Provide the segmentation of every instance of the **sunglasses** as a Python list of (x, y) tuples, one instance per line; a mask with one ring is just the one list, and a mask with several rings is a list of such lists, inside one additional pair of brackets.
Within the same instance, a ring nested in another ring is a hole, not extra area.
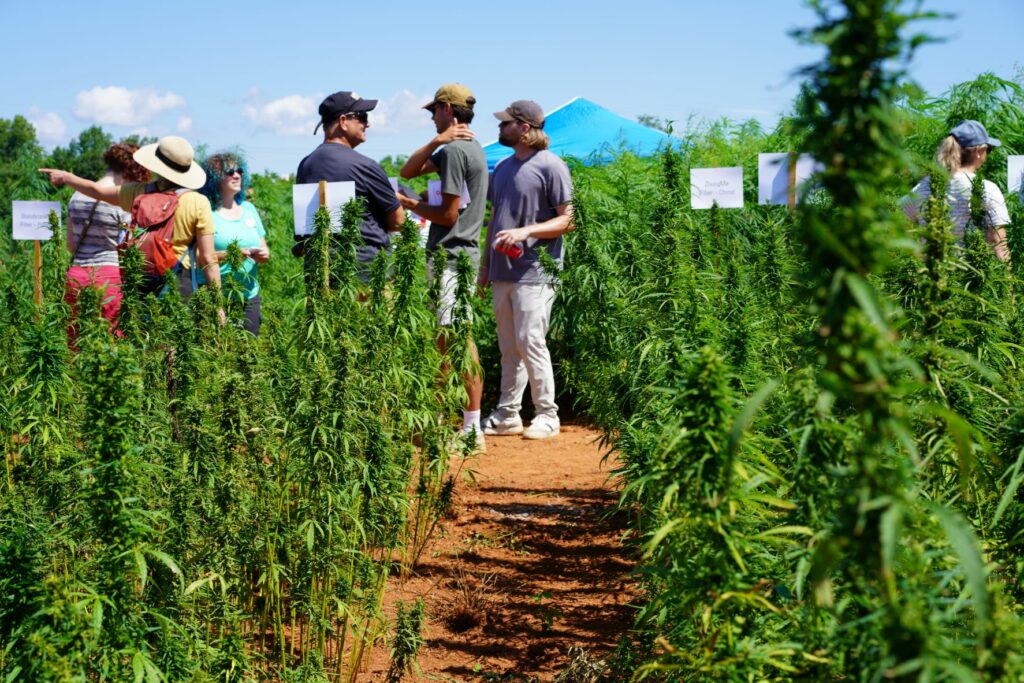
[(364, 124), (368, 123), (368, 112), (353, 112), (353, 113), (344, 114), (344, 118), (350, 118), (355, 119)]
[(244, 176), (244, 169), (240, 168), (230, 168), (223, 171), (223, 176), (231, 176), (236, 174), (240, 176)]

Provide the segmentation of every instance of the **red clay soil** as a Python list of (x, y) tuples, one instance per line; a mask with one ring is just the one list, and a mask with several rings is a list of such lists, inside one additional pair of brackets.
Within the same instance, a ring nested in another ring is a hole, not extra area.
[[(424, 598), (429, 615), (418, 660), (422, 681), (549, 681), (569, 663), (569, 648), (581, 647), (597, 658), (609, 653), (631, 626), (639, 586), (630, 573), (635, 563), (621, 541), (626, 528), (622, 517), (610, 514), (618, 495), (608, 480), (610, 462), (601, 467), (602, 452), (595, 432), (581, 426), (563, 425), (561, 435), (544, 441), (530, 441), (517, 437), (490, 437), (486, 454), (471, 461), (477, 484), (463, 479), (456, 492), (455, 518), (444, 520), (423, 554), (414, 576), (401, 583), (396, 576), (389, 587), (386, 607), (392, 616), (395, 602)], [(361, 680), (381, 681), (388, 666), (388, 645), (378, 646)]]

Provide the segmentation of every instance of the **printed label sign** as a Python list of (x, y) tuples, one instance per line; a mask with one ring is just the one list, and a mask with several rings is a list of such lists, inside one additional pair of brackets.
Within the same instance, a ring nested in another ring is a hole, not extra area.
[[(764, 205), (787, 205), (789, 196), (789, 153), (760, 153), (758, 157), (758, 203)], [(797, 160), (796, 169), (796, 178), (798, 198), (808, 189), (804, 186), (814, 173), (822, 170), (824, 166), (807, 154), (800, 154)]]
[(58, 227), (60, 227), (62, 207), (60, 202), (52, 201), (12, 201), (12, 237), (16, 240), (47, 240), (51, 238), (52, 234), (49, 222), (50, 211), (56, 212), (58, 220)]
[[(293, 207), (295, 231), (295, 235), (309, 235), (314, 233), (314, 216), (319, 207), (319, 183), (293, 185)], [(340, 232), (339, 210), (349, 201), (355, 198), (355, 181), (326, 182), (326, 204), (332, 219), (332, 232)]]
[[(441, 184), (441, 180), (432, 180), (428, 182), (428, 203), (432, 206), (440, 206), (442, 202)], [(460, 208), (461, 209), (465, 208), (470, 202), (470, 197), (467, 185), (464, 183), (462, 190)]]
[(1008, 194), (1017, 194), (1023, 204), (1024, 202), (1024, 155), (1012, 155), (1008, 157), (1008, 171), (1007, 176)]
[(743, 172), (742, 167), (726, 167), (722, 168), (697, 168), (691, 169), (691, 209), (710, 209), (715, 202), (722, 208), (743, 208), (744, 203), (743, 192)]

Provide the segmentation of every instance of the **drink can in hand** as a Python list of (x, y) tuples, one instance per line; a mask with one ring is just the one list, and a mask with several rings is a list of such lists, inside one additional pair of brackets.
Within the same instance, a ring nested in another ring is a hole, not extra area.
[(500, 244), (495, 245), (495, 250), (513, 259), (519, 258), (523, 254), (523, 250), (517, 243), (513, 243), (507, 246)]

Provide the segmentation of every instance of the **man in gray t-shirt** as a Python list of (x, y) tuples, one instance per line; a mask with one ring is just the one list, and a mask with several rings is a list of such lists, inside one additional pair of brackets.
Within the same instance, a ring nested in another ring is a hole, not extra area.
[[(427, 245), (431, 269), (442, 269), (442, 289), (437, 316), (441, 326), (450, 326), (455, 305), (456, 278), (455, 265), (461, 252), (468, 254), (475, 270), (479, 262), (479, 239), (485, 213), (488, 181), (486, 156), (469, 127), (474, 115), (475, 98), (466, 86), (452, 82), (438, 89), (433, 100), (424, 107), (431, 113), (437, 135), (410, 156), (400, 171), (402, 177), (408, 179), (427, 174), (437, 172), (441, 180), (441, 205), (431, 205), (424, 201), (400, 195), (399, 200), (404, 208), (413, 211), (431, 222)], [(480, 404), (482, 393), (482, 378), (476, 372), (466, 376), (467, 403), (464, 410), (463, 432), (475, 434), (477, 451), (484, 450), (483, 432), (480, 422)], [(443, 352), (448, 348), (446, 336), (443, 332), (437, 343)], [(474, 363), (479, 364), (476, 347), (469, 341)]]
[[(548, 150), (550, 142), (543, 129), (545, 119), (541, 107), (532, 101), (520, 100), (494, 115), (499, 119), (499, 143), (514, 149), (514, 155), (496, 165), (491, 184), (492, 213), (478, 283), (482, 288), (490, 284), (501, 358), (501, 389), (498, 407), (483, 421), (484, 433), (490, 435), (521, 434), (526, 438), (541, 439), (557, 435), (560, 431), (551, 358), (546, 345), (546, 337), (554, 295), (553, 279), (543, 272), (538, 253), (543, 248), (560, 264), (562, 255), (562, 235), (572, 229), (572, 185), (568, 168), (561, 159)], [(519, 412), (527, 381), (530, 385), (536, 416), (525, 431)]]

